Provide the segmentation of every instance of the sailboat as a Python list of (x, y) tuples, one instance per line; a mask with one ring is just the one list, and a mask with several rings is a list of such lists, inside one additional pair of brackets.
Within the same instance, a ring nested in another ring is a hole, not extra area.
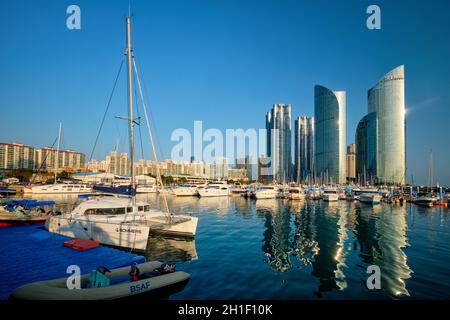
[[(131, 48), (131, 19), (128, 15), (126, 20), (127, 40), (126, 52), (128, 67), (127, 85), (128, 85), (129, 122), (131, 186), (127, 187), (108, 190), (104, 188), (100, 191), (109, 193), (85, 195), (88, 199), (77, 206), (72, 212), (49, 218), (46, 223), (47, 231), (75, 238), (96, 240), (103, 244), (135, 250), (146, 250), (148, 239), (151, 233), (163, 234), (178, 237), (195, 237), (196, 233), (198, 218), (186, 215), (174, 215), (170, 213), (166, 202), (167, 212), (151, 208), (150, 203), (136, 200), (136, 186), (134, 166), (134, 132), (132, 75), (134, 67), (137, 83), (143, 97), (139, 79)], [(156, 154), (148, 120), (145, 104), (143, 102), (151, 143), (155, 158)]]
[(27, 194), (73, 194), (88, 193), (92, 192), (92, 188), (86, 184), (82, 184), (70, 182), (58, 183), (57, 180), (57, 175), (59, 167), (59, 159), (62, 125), (60, 122), (58, 133), (58, 142), (57, 149), (55, 155), (54, 182), (53, 184), (37, 185), (33, 185), (24, 187), (23, 192)]

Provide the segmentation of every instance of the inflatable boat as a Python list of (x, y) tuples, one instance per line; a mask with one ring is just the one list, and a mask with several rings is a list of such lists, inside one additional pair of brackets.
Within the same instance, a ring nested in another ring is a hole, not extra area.
[(188, 282), (190, 275), (182, 271), (175, 271), (167, 273), (161, 273), (162, 262), (154, 261), (135, 265), (139, 269), (141, 276), (140, 280), (132, 281), (129, 274), (130, 266), (110, 270), (108, 277), (110, 282), (109, 286), (88, 288), (89, 274), (81, 276), (81, 289), (67, 289), (67, 278), (62, 278), (53, 280), (43, 281), (27, 284), (16, 289), (11, 294), (10, 299), (29, 300), (100, 300), (123, 299), (142, 294)]

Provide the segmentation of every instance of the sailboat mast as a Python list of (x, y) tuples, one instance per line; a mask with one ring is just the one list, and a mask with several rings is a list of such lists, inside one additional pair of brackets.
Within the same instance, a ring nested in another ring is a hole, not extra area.
[(57, 182), (57, 172), (59, 168), (59, 154), (61, 138), (62, 124), (61, 122), (59, 125), (58, 135), (58, 139), (57, 150), (55, 156), (55, 169), (54, 180), (54, 184), (58, 183)]
[(128, 90), (129, 98), (128, 96), (129, 106), (129, 117), (130, 149), (130, 168), (131, 182), (131, 186), (134, 191), (135, 187), (135, 183), (134, 160), (134, 126), (133, 111), (132, 76), (132, 60), (131, 37), (131, 27), (130, 16), (126, 17), (127, 41), (127, 47), (126, 52), (128, 63)]

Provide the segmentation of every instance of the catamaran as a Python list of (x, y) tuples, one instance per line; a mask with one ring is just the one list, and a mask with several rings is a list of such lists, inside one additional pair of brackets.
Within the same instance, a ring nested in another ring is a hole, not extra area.
[[(99, 187), (93, 189), (109, 193), (85, 195), (88, 200), (81, 203), (71, 212), (49, 218), (46, 222), (46, 229), (51, 232), (75, 238), (96, 240), (103, 244), (139, 250), (146, 250), (148, 238), (151, 233), (167, 234), (172, 236), (195, 237), (196, 233), (198, 218), (187, 215), (172, 215), (165, 200), (167, 213), (157, 209), (152, 209), (149, 203), (136, 200), (136, 187), (134, 163), (134, 132), (132, 76), (134, 67), (134, 72), (141, 96), (148, 131), (155, 159), (157, 158), (149, 123), (147, 111), (137, 70), (132, 54), (130, 33), (131, 33), (130, 17), (128, 15), (126, 19), (127, 39), (127, 46), (126, 51), (128, 66), (128, 73), (127, 82), (128, 86), (129, 122), (130, 154), (130, 164), (131, 182), (130, 186), (123, 186), (115, 188)], [(161, 176), (158, 170), (157, 175), (162, 185)]]

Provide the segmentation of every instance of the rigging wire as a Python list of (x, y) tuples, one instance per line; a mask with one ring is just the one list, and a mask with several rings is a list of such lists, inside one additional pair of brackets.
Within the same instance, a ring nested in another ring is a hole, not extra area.
[[(148, 116), (147, 109), (144, 98), (140, 82), (140, 80), (135, 61), (133, 58), (133, 65), (135, 72), (140, 95), (142, 100), (142, 104), (148, 132), (152, 149), (155, 159), (156, 162), (157, 178), (160, 181), (162, 190), (164, 190), (164, 185), (162, 181), (159, 167), (157, 155), (156, 151), (153, 137)], [(167, 199), (165, 192), (163, 192), (163, 197), (166, 210), (169, 215), (169, 220), (173, 219), (172, 218), (172, 215), (169, 210)]]
[[(97, 134), (94, 144), (89, 157), (89, 162), (91, 161), (97, 145), (100, 135), (101, 132), (110, 106), (114, 92), (122, 69), (124, 61), (124, 59), (122, 59), (119, 69), (114, 82), (112, 90), (110, 94), (106, 108), (99, 128)], [(85, 179), (87, 174), (86, 170), (83, 177), (83, 182)]]
[[(46, 160), (48, 156), (50, 153), (51, 152), (46, 152), (45, 157), (41, 163), (39, 169), (38, 167), (37, 173), (32, 179), (30, 182), (30, 186), (32, 184), (40, 172), (43, 167), (44, 163), (46, 163)], [(51, 146), (52, 150), (54, 147), (54, 146), (56, 143), (58, 139), (58, 137), (56, 137), (55, 140)]]
[[(150, 119), (155, 125), (155, 138), (159, 153), (162, 159), (166, 158), (165, 155), (163, 148), (162, 148), (158, 134), (158, 129), (157, 131), (155, 117), (153, 113), (152, 109), (149, 110), (150, 115)], [(142, 82), (143, 92), (148, 92), (146, 85), (145, 79), (143, 74), (141, 73)], [(139, 70), (142, 70), (142, 67), (139, 61), (137, 62), (139, 65)]]

